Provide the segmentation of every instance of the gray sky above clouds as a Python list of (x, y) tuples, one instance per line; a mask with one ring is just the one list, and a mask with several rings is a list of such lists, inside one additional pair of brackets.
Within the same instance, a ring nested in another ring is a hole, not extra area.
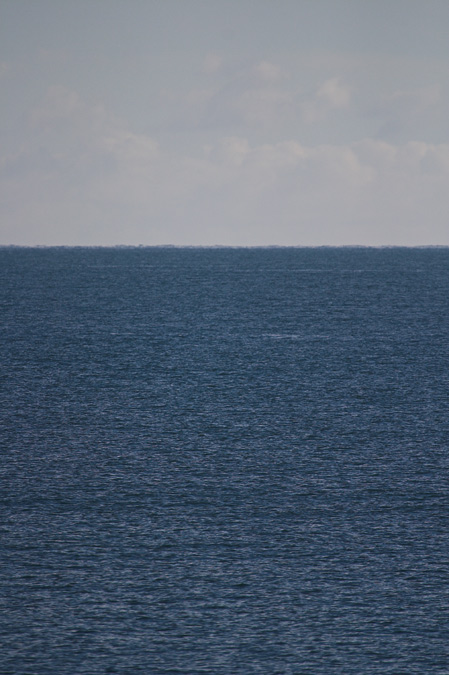
[(449, 245), (449, 2), (442, 0), (175, 0), (0, 0), (0, 85), (2, 89), (0, 159), (0, 244), (55, 245), (175, 244), (182, 245)]

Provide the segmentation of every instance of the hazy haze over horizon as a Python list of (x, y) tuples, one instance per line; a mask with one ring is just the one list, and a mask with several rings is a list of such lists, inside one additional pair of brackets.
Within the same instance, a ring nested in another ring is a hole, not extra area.
[(0, 9), (0, 85), (2, 89), (2, 139), (0, 143), (1, 199), (0, 244), (39, 245), (449, 245), (449, 4), (444, 0), (366, 0), (279, 0), (227, 0), (105, 1), (3, 0)]

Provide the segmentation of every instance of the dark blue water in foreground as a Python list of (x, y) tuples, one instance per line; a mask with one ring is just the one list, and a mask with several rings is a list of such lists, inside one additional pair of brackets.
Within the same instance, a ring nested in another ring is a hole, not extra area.
[(448, 674), (449, 605), (449, 249), (0, 249), (1, 386), (1, 640), (0, 673), (17, 675), (178, 674), (244, 675)]

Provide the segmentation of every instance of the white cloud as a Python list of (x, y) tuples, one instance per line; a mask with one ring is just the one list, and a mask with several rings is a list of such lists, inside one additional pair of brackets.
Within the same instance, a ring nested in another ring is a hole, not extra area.
[(74, 93), (60, 88), (49, 91), (49, 96), (34, 114), (31, 135), (16, 154), (2, 157), (1, 168), (4, 196), (2, 203), (3, 243), (42, 244), (255, 244), (449, 244), (449, 191), (449, 145), (414, 142), (397, 145), (371, 139), (349, 144), (320, 144), (309, 148), (296, 140), (252, 145), (246, 137), (222, 137), (198, 155), (168, 150), (146, 134), (137, 134), (100, 106), (89, 106)]
[[(279, 66), (267, 61), (261, 61), (251, 66), (233, 68), (228, 64), (226, 70), (220, 66), (222, 71), (212, 84), (208, 79), (206, 86), (192, 88), (185, 95), (178, 98), (177, 105), (178, 127), (213, 129), (227, 135), (248, 131), (266, 131), (278, 126), (288, 117), (294, 115), (293, 96), (284, 83), (289, 79)], [(211, 54), (210, 70), (213, 59)]]
[(376, 137), (391, 141), (404, 142), (413, 138), (447, 138), (445, 131), (448, 109), (447, 90), (438, 82), (429, 85), (406, 88), (373, 88), (369, 97), (360, 101), (360, 113), (375, 122), (376, 126), (372, 131)]
[(331, 109), (343, 108), (348, 106), (350, 99), (350, 90), (348, 86), (341, 83), (337, 77), (325, 81), (319, 88), (316, 95), (317, 99), (322, 101)]
[(257, 77), (259, 77), (262, 81), (266, 81), (270, 82), (278, 81), (284, 78), (281, 68), (270, 62), (266, 61), (262, 61), (254, 67), (253, 71)]
[(325, 81), (317, 88), (313, 94), (304, 100), (301, 105), (302, 112), (305, 120), (310, 123), (320, 122), (326, 118), (331, 111), (349, 107), (351, 95), (350, 87), (340, 81), (336, 76)]
[(246, 157), (250, 152), (250, 146), (248, 140), (244, 138), (234, 137), (228, 137), (223, 139), (213, 148), (209, 148), (207, 155), (213, 161), (227, 165), (240, 166), (244, 161)]
[(203, 71), (207, 74), (213, 74), (220, 70), (223, 63), (223, 59), (220, 55), (211, 52), (206, 55), (203, 62)]
[(428, 109), (437, 106), (441, 100), (441, 88), (437, 83), (429, 86), (419, 88), (412, 90), (397, 90), (385, 98), (385, 105), (388, 110), (392, 111), (396, 111), (400, 113), (407, 113), (418, 114)]

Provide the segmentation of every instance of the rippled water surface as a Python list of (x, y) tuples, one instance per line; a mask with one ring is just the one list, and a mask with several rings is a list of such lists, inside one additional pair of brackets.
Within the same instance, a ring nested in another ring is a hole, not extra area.
[(240, 675), (401, 675), (448, 673), (449, 616), (448, 463), (449, 435), (449, 249), (8, 249), (0, 249), (1, 430), (0, 673), (18, 675), (183, 674)]

